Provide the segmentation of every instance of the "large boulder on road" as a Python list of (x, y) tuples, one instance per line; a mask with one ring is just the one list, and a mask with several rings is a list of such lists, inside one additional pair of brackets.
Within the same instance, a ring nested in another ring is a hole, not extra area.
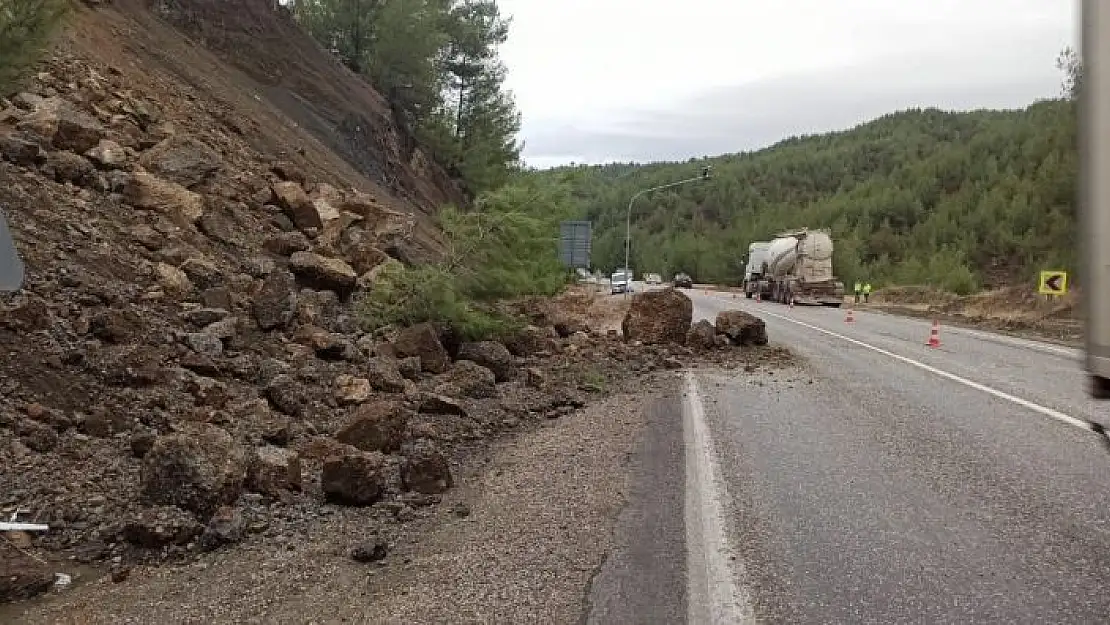
[(627, 340), (638, 340), (645, 344), (674, 343), (683, 343), (691, 326), (693, 307), (692, 302), (688, 296), (671, 287), (666, 289), (639, 293), (634, 295), (628, 312), (623, 319), (622, 326), (623, 337)]
[(716, 318), (715, 326), (717, 333), (727, 336), (732, 344), (745, 346), (756, 345), (766, 345), (768, 341), (764, 320), (745, 312), (737, 310), (727, 310), (719, 313)]

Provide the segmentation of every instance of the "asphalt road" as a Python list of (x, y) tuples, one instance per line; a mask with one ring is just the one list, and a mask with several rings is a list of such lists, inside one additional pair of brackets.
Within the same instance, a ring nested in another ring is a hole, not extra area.
[(938, 350), (926, 347), (930, 323), (856, 310), (854, 323), (845, 323), (845, 309), (789, 307), (687, 290), (695, 304), (695, 318), (713, 319), (720, 310), (737, 307), (764, 317), (772, 342), (788, 345), (805, 359), (799, 370), (737, 375), (690, 372), (685, 396), (651, 409), (660, 415), (636, 461), (638, 483), (620, 527), (622, 545), (595, 580), (588, 621), (597, 623), (750, 622), (819, 623), (1093, 623), (1110, 619), (1110, 454), (1099, 437), (1081, 427), (1084, 421), (1110, 422), (1110, 406), (1088, 400), (1076, 351), (942, 325)]

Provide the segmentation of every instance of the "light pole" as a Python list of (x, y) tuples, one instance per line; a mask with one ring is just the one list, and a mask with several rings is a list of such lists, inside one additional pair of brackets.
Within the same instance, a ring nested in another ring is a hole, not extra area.
[(642, 195), (652, 192), (698, 181), (706, 181), (710, 179), (711, 166), (707, 165), (702, 168), (701, 176), (699, 176), (649, 188), (638, 191), (630, 198), (626, 212), (626, 225), (625, 256), (623, 269), (628, 284), (624, 293), (626, 298), (628, 294), (628, 290), (631, 286), (632, 278), (629, 274), (630, 234), (631, 213), (634, 201)]

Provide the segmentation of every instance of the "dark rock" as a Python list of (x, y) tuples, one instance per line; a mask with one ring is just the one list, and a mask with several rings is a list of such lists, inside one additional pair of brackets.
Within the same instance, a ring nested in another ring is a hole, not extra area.
[(142, 154), (139, 162), (146, 170), (162, 178), (189, 188), (195, 187), (207, 180), (221, 169), (221, 160), (219, 154), (202, 142), (187, 135), (175, 135), (164, 140)]
[(386, 487), (385, 468), (385, 455), (375, 452), (352, 451), (329, 457), (324, 462), (321, 475), (321, 488), (327, 500), (334, 503), (358, 506), (372, 505), (382, 497)]
[(229, 314), (228, 310), (219, 308), (200, 308), (187, 311), (181, 315), (184, 320), (194, 326), (200, 328), (225, 319)]
[(450, 359), (447, 351), (440, 341), (439, 333), (432, 323), (422, 323), (403, 329), (392, 343), (399, 357), (420, 357), (422, 370), (432, 373), (444, 373), (449, 367)]
[(748, 313), (737, 310), (726, 310), (717, 314), (715, 327), (717, 333), (727, 336), (734, 345), (750, 346), (766, 345), (768, 341), (765, 324), (763, 320)]
[(383, 540), (380, 539), (375, 542), (355, 547), (350, 554), (351, 559), (361, 563), (368, 563), (382, 560), (388, 555), (388, 544)]
[(29, 599), (42, 594), (50, 590), (54, 583), (54, 577), (53, 570), (48, 566), (13, 548), (5, 547), (4, 552), (4, 557), (0, 557), (0, 604)]
[(421, 394), (419, 405), (419, 412), (429, 414), (439, 414), (463, 416), (467, 416), (467, 412), (464, 406), (460, 402), (445, 395), (425, 392)]
[(702, 319), (692, 325), (686, 336), (686, 344), (692, 348), (705, 350), (714, 348), (716, 345), (716, 331), (714, 325), (707, 320)]
[(202, 551), (211, 551), (227, 545), (238, 543), (242, 540), (245, 534), (245, 524), (241, 514), (232, 507), (225, 506), (218, 509), (206, 525), (198, 541), (198, 545)]
[(397, 361), (383, 357), (373, 357), (367, 362), (365, 373), (370, 384), (375, 390), (390, 393), (402, 393), (405, 389), (405, 379), (400, 372)]
[(59, 183), (71, 183), (81, 186), (88, 185), (95, 173), (95, 168), (92, 163), (85, 158), (72, 152), (61, 151), (49, 153), (42, 168), (44, 174)]
[(294, 276), (289, 271), (275, 271), (266, 278), (260, 291), (253, 299), (253, 310), (255, 318), (260, 328), (264, 330), (269, 330), (286, 326), (293, 318), (297, 304), (296, 284)]
[(303, 233), (294, 231), (295, 232), (284, 232), (267, 238), (263, 243), (263, 249), (274, 254), (287, 257), (297, 252), (306, 251), (310, 250), (312, 246), (311, 243)]
[(298, 382), (290, 375), (281, 374), (274, 377), (266, 387), (265, 392), (266, 396), (276, 409), (287, 415), (295, 417), (300, 416), (307, 402), (304, 390)]
[(131, 516), (124, 522), (121, 533), (123, 539), (132, 544), (146, 548), (159, 548), (168, 545), (185, 545), (202, 532), (204, 528), (193, 515), (177, 507), (167, 505), (146, 508)]
[(415, 356), (401, 359), (397, 361), (397, 371), (405, 378), (411, 380), (417, 380), (421, 372), (421, 365), (420, 358)]
[(211, 309), (221, 309), (227, 311), (231, 311), (233, 304), (230, 291), (227, 287), (213, 287), (203, 291), (201, 297), (204, 307)]
[(274, 446), (268, 446), (255, 449), (249, 464), (247, 482), (248, 490), (273, 497), (279, 497), (285, 492), (301, 490), (302, 484), (302, 469), (299, 455), (293, 451)]
[(401, 466), (401, 480), (404, 488), (427, 494), (441, 493), (453, 487), (453, 480), (447, 460), (431, 442), (421, 440), (416, 442), (411, 448), (405, 451), (405, 456)]
[(496, 378), (492, 371), (473, 362), (466, 360), (459, 360), (453, 364), (450, 370), (441, 377), (444, 381), (459, 389), (463, 396), (474, 398), (491, 398), (497, 396)]
[(157, 437), (156, 433), (149, 431), (142, 431), (132, 434), (130, 441), (130, 447), (133, 455), (137, 458), (143, 458), (152, 448)]
[(143, 460), (141, 475), (141, 490), (144, 499), (151, 504), (176, 506), (203, 516), (212, 514), (218, 507), (233, 503), (239, 495), (246, 476), (247, 462), (246, 454), (223, 429), (210, 425), (198, 424), (181, 432), (158, 437)]
[(471, 361), (488, 369), (493, 372), (498, 382), (504, 382), (513, 378), (515, 373), (515, 363), (513, 355), (503, 344), (493, 341), (464, 343), (460, 346), (457, 357), (458, 359)]
[(410, 413), (400, 401), (388, 400), (367, 403), (358, 407), (349, 421), (335, 436), (336, 440), (364, 451), (376, 451), (390, 453), (399, 449), (403, 440)]
[(293, 273), (308, 286), (324, 290), (331, 290), (340, 293), (346, 293), (354, 289), (357, 283), (358, 275), (353, 268), (341, 259), (329, 258), (312, 252), (303, 251), (293, 253), (290, 257), (290, 268)]

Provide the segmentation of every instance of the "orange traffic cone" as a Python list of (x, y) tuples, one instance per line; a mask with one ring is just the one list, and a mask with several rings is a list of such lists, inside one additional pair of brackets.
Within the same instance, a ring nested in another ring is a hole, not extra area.
[(934, 348), (939, 348), (941, 344), (939, 337), (939, 324), (938, 320), (934, 319), (929, 338), (926, 344), (927, 347)]
[(853, 309), (850, 306), (847, 311), (847, 314), (845, 319), (845, 323), (854, 323)]
[(758, 291), (757, 290), (755, 300), (757, 303), (761, 301), (761, 293)]

